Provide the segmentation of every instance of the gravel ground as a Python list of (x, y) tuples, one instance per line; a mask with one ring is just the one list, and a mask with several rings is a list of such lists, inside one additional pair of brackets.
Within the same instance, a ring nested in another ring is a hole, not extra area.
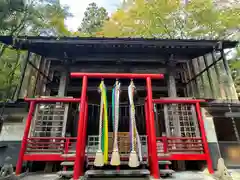
[[(186, 171), (182, 172), (178, 172), (174, 173), (172, 177), (167, 178), (163, 178), (169, 180), (171, 179), (172, 180), (215, 180), (214, 178), (208, 175), (203, 173), (204, 172), (196, 171)], [(230, 171), (232, 178), (233, 176), (233, 180), (240, 180), (240, 170), (229, 170), (229, 173)]]
[(38, 174), (33, 174), (26, 176), (23, 178), (20, 179), (22, 180), (57, 180), (58, 178), (59, 177), (55, 174), (46, 174), (40, 173)]
[[(213, 178), (208, 175), (204, 174), (203, 172), (195, 171), (186, 171), (182, 172), (175, 172), (172, 177), (163, 178), (161, 179), (168, 180), (214, 180)], [(58, 178), (59, 177), (55, 174), (31, 174), (33, 175), (29, 175), (23, 178), (22, 180), (57, 180)], [(229, 170), (233, 178), (233, 180), (240, 180), (240, 169), (238, 170)], [(92, 180), (120, 180), (124, 178), (90, 178)], [(145, 180), (148, 178), (137, 178), (139, 180)], [(130, 178), (126, 178), (124, 179), (130, 179)], [(131, 178), (132, 179), (137, 179), (135, 178)]]

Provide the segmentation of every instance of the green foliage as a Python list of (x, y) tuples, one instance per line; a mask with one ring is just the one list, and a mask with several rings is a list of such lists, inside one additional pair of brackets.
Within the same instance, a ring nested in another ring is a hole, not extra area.
[(18, 0), (18, 1), (15, 2), (14, 0), (4, 0), (0, 1), (0, 34), (3, 35), (14, 34), (17, 30), (19, 27), (20, 22), (21, 24), (21, 19), (24, 13), (25, 15), (26, 11), (26, 9), (24, 4), (23, 1)]
[[(24, 4), (25, 0), (0, 0), (0, 35), (11, 35), (15, 36), (22, 35), (26, 35), (65, 36), (71, 36), (72, 34), (66, 27), (64, 23), (64, 19), (72, 15), (69, 12), (67, 7), (62, 7), (60, 4), (60, 0), (34, 0), (26, 1), (29, 3)], [(26, 56), (26, 52), (16, 51), (5, 45), (0, 44), (0, 85), (1, 83), (0, 92), (0, 100), (10, 98), (15, 88), (18, 84), (22, 68), (22, 63)]]
[(236, 34), (239, 33), (240, 15), (240, 9), (234, 6), (222, 8), (221, 10), (216, 7), (212, 0), (191, 0), (187, 5), (183, 5), (181, 0), (172, 1), (164, 0), (159, 1), (159, 0), (148, 1), (142, 0), (136, 0), (131, 6), (120, 9), (111, 16), (110, 20), (105, 23), (104, 30), (104, 35), (116, 37), (125, 36), (139, 36), (144, 37), (175, 38), (218, 39), (230, 38), (232, 39), (236, 38)]
[(233, 80), (237, 91), (239, 98), (240, 96), (240, 47), (238, 47), (236, 48), (236, 52), (233, 56), (229, 61), (229, 63), (232, 73)]
[[(240, 9), (236, 6), (216, 6), (212, 0), (191, 0), (187, 5), (183, 5), (181, 0), (132, 0), (124, 1), (123, 5), (109, 18), (106, 9), (99, 7), (94, 3), (89, 4), (81, 24), (78, 32), (70, 32), (65, 26), (64, 21), (67, 17), (71, 16), (68, 7), (62, 7), (59, 0), (0, 0), (0, 35), (11, 35), (15, 36), (24, 35), (64, 36), (96, 36), (117, 37), (146, 37), (151, 38), (155, 37), (162, 38), (168, 38), (225, 39), (232, 39), (239, 40), (240, 22)], [(25, 52), (18, 52), (14, 51), (9, 47), (0, 44), (0, 80), (1, 86), (0, 91), (4, 89), (5, 95), (11, 86), (17, 85), (21, 69), (21, 63), (25, 57)], [(237, 60), (240, 56), (239, 50), (238, 53), (231, 61), (231, 67), (233, 71), (235, 83), (240, 88), (240, 74), (236, 73), (240, 68), (240, 64)]]
[(233, 57), (230, 61), (230, 67), (233, 69), (240, 69), (240, 47), (237, 47), (236, 50), (236, 55), (235, 53)]
[(68, 8), (66, 7), (62, 7), (60, 3), (60, 0), (53, 0), (55, 1), (51, 1), (51, 3), (48, 2), (47, 4), (43, 3), (39, 4), (36, 8), (38, 13), (37, 16), (32, 17), (35, 18), (36, 22), (40, 22), (38, 23), (34, 24), (33, 28), (29, 31), (32, 32), (36, 31), (41, 34), (39, 35), (52, 36), (70, 36), (71, 32), (67, 29), (64, 23), (65, 18), (66, 18), (72, 15), (68, 12)]
[(96, 3), (91, 3), (87, 8), (84, 14), (84, 17), (82, 21), (81, 25), (79, 29), (80, 32), (91, 35), (95, 34), (100, 31), (101, 31), (105, 21), (108, 19), (108, 15), (106, 9), (102, 7), (98, 7)]
[[(103, 28), (104, 36), (115, 37), (144, 37), (151, 38), (158, 37), (156, 38), (195, 39), (222, 39), (239, 40), (240, 34), (240, 8), (234, 4), (227, 6), (220, 6), (220, 1), (218, 5), (213, 0), (192, 0), (187, 3), (189, 4), (183, 4), (181, 0), (176, 0), (172, 1), (166, 0), (135, 0), (135, 2), (130, 5), (123, 4), (122, 8), (118, 9), (110, 18), (109, 21), (106, 21)], [(234, 73), (238, 68), (240, 72), (240, 60), (239, 62), (240, 54), (238, 50), (238, 54), (231, 60), (231, 66)], [(234, 78), (236, 86), (240, 93), (240, 73)]]

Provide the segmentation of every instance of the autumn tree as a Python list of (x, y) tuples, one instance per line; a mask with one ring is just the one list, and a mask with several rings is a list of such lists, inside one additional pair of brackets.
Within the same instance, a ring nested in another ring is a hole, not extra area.
[(98, 7), (96, 3), (91, 3), (87, 8), (84, 14), (84, 17), (82, 21), (81, 25), (79, 29), (80, 32), (88, 34), (92, 36), (96, 34), (97, 32), (101, 31), (105, 21), (108, 19), (108, 15), (106, 9), (102, 7)]
[(240, 22), (240, 9), (236, 6), (216, 7), (212, 0), (192, 0), (187, 3), (189, 4), (183, 4), (181, 0), (172, 1), (164, 0), (159, 1), (157, 0), (153, 1), (137, 0), (128, 8), (120, 9), (113, 14), (109, 21), (105, 23), (104, 30), (104, 35), (117, 37), (120, 36), (137, 36), (153, 38), (153, 37), (166, 38), (180, 38), (184, 39), (188, 38), (207, 39), (222, 39), (226, 38), (231, 39), (236, 39), (236, 34), (238, 34), (240, 30), (239, 26)]
[[(192, 0), (187, 3), (183, 4), (181, 0), (170, 1), (168, 0), (155, 0), (151, 1), (141, 0), (135, 0), (132, 4), (127, 6), (124, 4), (123, 8), (118, 9), (105, 24), (103, 30), (104, 36), (117, 37), (135, 37), (160, 38), (183, 39), (222, 39), (239, 40), (240, 34), (240, 9), (238, 5), (229, 3), (224, 0), (224, 6), (221, 1), (216, 2), (211, 0)], [(240, 93), (240, 83), (236, 82), (238, 88)], [(238, 63), (235, 62), (235, 68)]]

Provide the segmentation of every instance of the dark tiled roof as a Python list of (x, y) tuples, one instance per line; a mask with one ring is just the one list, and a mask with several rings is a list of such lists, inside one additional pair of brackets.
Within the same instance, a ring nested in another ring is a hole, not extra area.
[(185, 40), (175, 39), (155, 39), (133, 38), (108, 38), (78, 37), (46, 37), (40, 36), (20, 37), (14, 38), (10, 36), (0, 36), (0, 41), (4, 43), (12, 46), (17, 49), (29, 50), (40, 55), (51, 58), (65, 58), (67, 57), (72, 59), (83, 56), (92, 55), (101, 56), (106, 54), (118, 56), (121, 55), (134, 55), (149, 57), (149, 56), (160, 57), (169, 57), (172, 55), (177, 58), (191, 59), (208, 53), (216, 49), (216, 50), (221, 49), (232, 48), (236, 46), (238, 42), (234, 41), (220, 40), (199, 40), (189, 39)]

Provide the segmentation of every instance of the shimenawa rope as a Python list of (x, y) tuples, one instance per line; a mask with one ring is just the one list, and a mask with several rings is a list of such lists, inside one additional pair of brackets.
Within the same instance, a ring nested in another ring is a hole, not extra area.
[(103, 96), (103, 86), (104, 82), (102, 81), (100, 84), (99, 89), (101, 96), (100, 110), (99, 125), (99, 139), (98, 150), (97, 150), (94, 162), (94, 166), (100, 167), (104, 165), (104, 158), (102, 150), (102, 132), (103, 116), (103, 107), (104, 103)]
[(118, 132), (119, 116), (119, 106), (120, 90), (120, 84), (117, 80), (116, 82), (114, 90), (113, 88), (114, 92), (114, 105), (113, 103), (114, 108), (114, 112), (111, 113), (114, 113), (114, 124), (113, 122), (114, 130), (114, 138), (113, 151), (111, 161), (111, 165), (115, 166), (119, 166), (120, 164), (120, 157), (118, 149), (118, 140), (117, 136)]

